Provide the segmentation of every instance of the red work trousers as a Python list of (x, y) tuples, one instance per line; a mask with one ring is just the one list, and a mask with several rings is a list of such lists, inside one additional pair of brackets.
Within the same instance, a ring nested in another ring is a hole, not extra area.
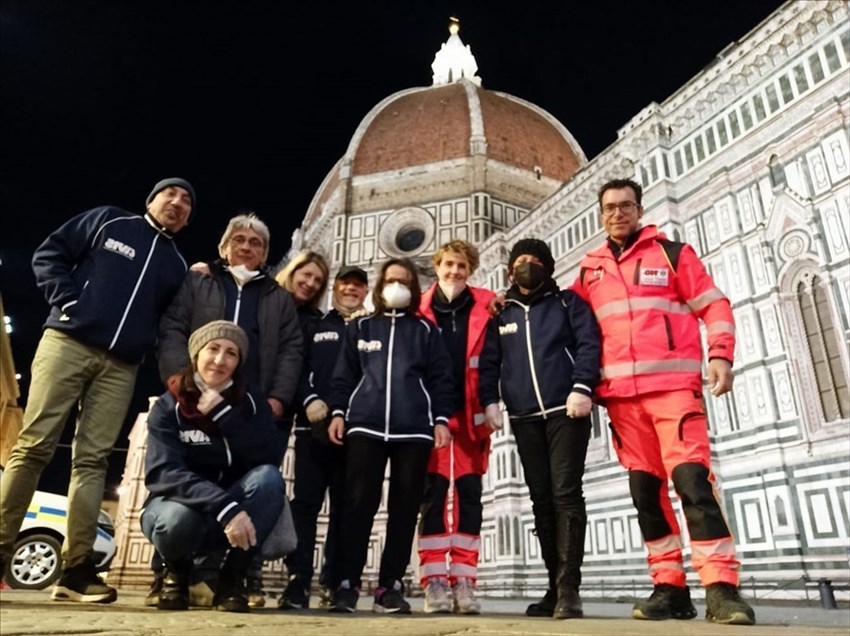
[(685, 585), (681, 533), (669, 495), (668, 479), (671, 479), (680, 498), (687, 523), (692, 551), (692, 564), (704, 585), (721, 582), (737, 585), (740, 563), (737, 559), (734, 540), (720, 506), (710, 467), (710, 451), (706, 416), (701, 395), (691, 390), (679, 390), (667, 392), (657, 392), (635, 397), (607, 399), (606, 406), (610, 417), (614, 443), (620, 463), (630, 471), (630, 485), (648, 554), (649, 570), (655, 584)]

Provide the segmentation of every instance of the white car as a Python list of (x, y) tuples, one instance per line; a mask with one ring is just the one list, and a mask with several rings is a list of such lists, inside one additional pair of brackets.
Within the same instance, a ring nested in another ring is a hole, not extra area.
[[(40, 491), (36, 491), (26, 514), (14, 546), (13, 554), (2, 577), (11, 588), (26, 589), (43, 589), (54, 583), (61, 573), (61, 547), (67, 531), (67, 497)], [(98, 519), (97, 534), (94, 545), (94, 558), (98, 572), (107, 571), (116, 552), (113, 521), (107, 511), (101, 510)]]

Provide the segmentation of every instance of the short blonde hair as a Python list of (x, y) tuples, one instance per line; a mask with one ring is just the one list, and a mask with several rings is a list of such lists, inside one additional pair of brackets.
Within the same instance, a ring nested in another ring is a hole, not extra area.
[(432, 260), (433, 265), (436, 269), (440, 264), (446, 253), (453, 252), (460, 254), (467, 260), (471, 276), (475, 272), (479, 265), (479, 254), (477, 249), (471, 244), (465, 241), (458, 239), (454, 239), (440, 247), (434, 254)]
[(229, 222), (220, 240), (219, 246), (219, 255), (225, 259), (225, 250), (233, 235), (237, 230), (246, 228), (254, 231), (261, 237), (264, 243), (263, 255), (261, 264), (265, 265), (269, 254), (270, 233), (267, 225), (252, 212), (236, 215)]
[(294, 293), (293, 278), (295, 273), (300, 269), (308, 264), (312, 263), (319, 267), (323, 274), (324, 278), (322, 285), (313, 298), (307, 304), (316, 309), (320, 309), (323, 299), (327, 292), (329, 276), (329, 268), (326, 259), (321, 254), (311, 251), (302, 251), (297, 255), (282, 269), (276, 274), (275, 279), (279, 285), (290, 293)]

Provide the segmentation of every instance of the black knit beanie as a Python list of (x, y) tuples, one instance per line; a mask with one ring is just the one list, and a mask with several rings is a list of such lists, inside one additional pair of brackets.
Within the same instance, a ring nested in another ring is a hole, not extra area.
[(532, 255), (539, 259), (543, 266), (549, 276), (553, 275), (555, 267), (555, 262), (549, 247), (543, 240), (532, 238), (525, 238), (520, 240), (512, 247), (509, 258), (508, 267), (508, 271), (513, 270), (513, 265), (517, 258), (522, 255)]
[(185, 189), (189, 194), (191, 201), (192, 207), (189, 218), (193, 217), (197, 203), (196, 195), (193, 187), (189, 182), (184, 179), (175, 177), (160, 180), (152, 189), (146, 200), (146, 208), (157, 194), (168, 187), (175, 186)]

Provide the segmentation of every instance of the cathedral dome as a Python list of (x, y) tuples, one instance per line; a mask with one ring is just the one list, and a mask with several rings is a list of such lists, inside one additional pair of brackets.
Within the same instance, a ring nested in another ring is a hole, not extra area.
[[(583, 151), (571, 133), (550, 113), (531, 103), (508, 94), (483, 88), (471, 50), (460, 41), (456, 22), (433, 62), (433, 86), (406, 89), (388, 96), (370, 110), (357, 127), (344, 154), (329, 173), (315, 195), (302, 224), (303, 240), (323, 232), (334, 217), (375, 213), (401, 214), (400, 227), (434, 225), (425, 235), (440, 234), (440, 221), (428, 222), (422, 210), (432, 216), (441, 202), (468, 201), (473, 208), (473, 218), (490, 218), (491, 201), (497, 210), (508, 210), (503, 217), (469, 236), (474, 240), (483, 240), (495, 230), (506, 228), (551, 195), (588, 162)], [(383, 253), (392, 253), (394, 248), (383, 246)]]

